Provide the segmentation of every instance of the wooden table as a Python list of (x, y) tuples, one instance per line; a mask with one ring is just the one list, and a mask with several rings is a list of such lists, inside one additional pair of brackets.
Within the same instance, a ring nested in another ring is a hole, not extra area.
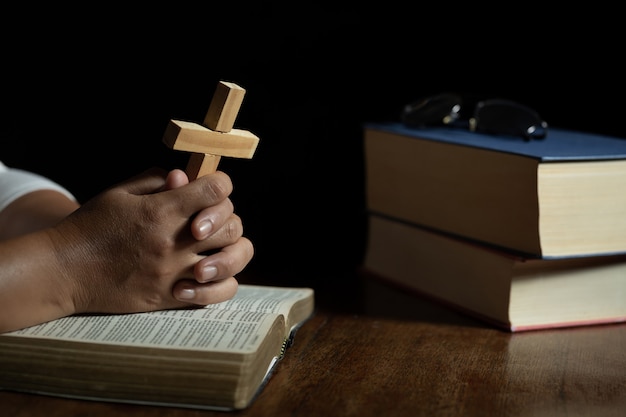
[(423, 416), (626, 416), (626, 325), (608, 325), (512, 334), (496, 329), (421, 298), (404, 294), (360, 273), (355, 281), (344, 280), (348, 285), (318, 289), (317, 313), (298, 331), (294, 342), (269, 382), (254, 403), (246, 410), (235, 412), (214, 412), (186, 409), (93, 402), (5, 392), (0, 392), (0, 415), (7, 417), (44, 416), (48, 417), (87, 416), (226, 416), (355, 416), (402, 417)]

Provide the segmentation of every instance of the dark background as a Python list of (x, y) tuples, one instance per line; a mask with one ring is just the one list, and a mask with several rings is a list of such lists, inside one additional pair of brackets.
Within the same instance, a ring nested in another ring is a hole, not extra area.
[(2, 45), (3, 63), (0, 155), (5, 164), (40, 172), (67, 186), (82, 202), (108, 186), (155, 165), (183, 168), (189, 156), (166, 148), (160, 140), (170, 118), (202, 122), (218, 80), (233, 81), (248, 90), (234, 127), (252, 131), (262, 139), (253, 160), (223, 159), (219, 167), (233, 177), (235, 188), (232, 198), (257, 251), (249, 270), (262, 272), (271, 277), (289, 277), (295, 285), (336, 280), (360, 262), (366, 242), (363, 180), (362, 126), (364, 122), (396, 120), (404, 104), (426, 95), (446, 91), (511, 98), (536, 109), (550, 125), (626, 137), (624, 125), (622, 44), (624, 36), (618, 12), (609, 10), (570, 9), (548, 12), (531, 4), (482, 9), (474, 5), (460, 6), (383, 2), (367, 7), (342, 7), (296, 2), (292, 6), (262, 5), (256, 3), (184, 7), (117, 8), (90, 3), (86, 8), (44, 9), (25, 5), (3, 14)]

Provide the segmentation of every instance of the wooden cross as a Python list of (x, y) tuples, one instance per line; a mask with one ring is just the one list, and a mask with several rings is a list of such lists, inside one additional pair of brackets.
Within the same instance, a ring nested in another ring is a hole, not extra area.
[(202, 125), (190, 122), (175, 120), (170, 120), (163, 136), (163, 142), (171, 149), (192, 152), (186, 170), (190, 181), (207, 174), (215, 172), (222, 156), (245, 158), (251, 159), (259, 142), (258, 137), (248, 131), (232, 128), (245, 94), (245, 89), (233, 83), (220, 81), (217, 87)]

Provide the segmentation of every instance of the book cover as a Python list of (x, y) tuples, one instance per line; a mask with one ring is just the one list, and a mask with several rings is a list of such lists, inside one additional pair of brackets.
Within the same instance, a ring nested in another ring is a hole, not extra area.
[(501, 152), (537, 159), (543, 162), (626, 159), (626, 138), (622, 138), (592, 133), (559, 128), (550, 128), (545, 139), (525, 141), (521, 138), (486, 134), (458, 128), (444, 127), (412, 128), (396, 122), (388, 123), (369, 123), (365, 125), (366, 129), (378, 130), (418, 139), (428, 140)]

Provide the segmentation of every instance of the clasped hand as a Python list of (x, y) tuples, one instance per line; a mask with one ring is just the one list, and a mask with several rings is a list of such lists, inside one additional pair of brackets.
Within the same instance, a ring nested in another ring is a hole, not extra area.
[[(75, 313), (129, 313), (212, 304), (230, 299), (237, 291), (236, 274), (243, 270), (253, 257), (253, 245), (243, 234), (242, 220), (234, 213), (233, 205), (229, 197), (233, 188), (230, 178), (221, 171), (190, 181), (182, 170), (167, 172), (153, 169), (108, 189), (88, 201), (54, 226), (20, 236), (0, 243), (0, 290), (0, 331), (19, 328)], [(20, 256), (20, 248), (29, 254), (29, 261)]]

